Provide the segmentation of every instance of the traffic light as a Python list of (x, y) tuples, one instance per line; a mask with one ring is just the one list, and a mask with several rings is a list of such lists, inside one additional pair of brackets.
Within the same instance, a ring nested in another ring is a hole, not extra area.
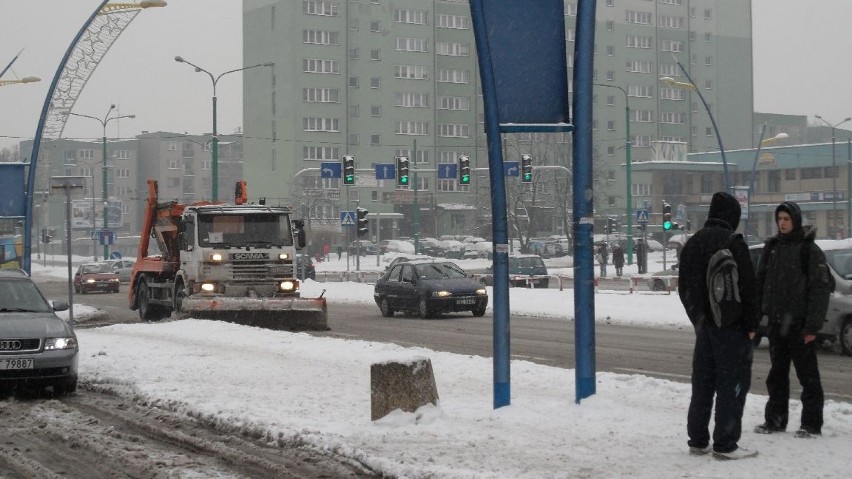
[(459, 162), (459, 170), (458, 175), (459, 185), (470, 185), (471, 179), (470, 160), (468, 156), (460, 156), (458, 160)]
[(367, 235), (368, 231), (368, 221), (366, 217), (368, 213), (368, 210), (364, 208), (358, 207), (356, 211), (357, 217), (357, 225), (356, 223), (357, 231), (357, 236), (360, 237)]
[(616, 229), (616, 222), (615, 218), (609, 217), (607, 217), (607, 218), (606, 234), (611, 234), (615, 233)]
[(525, 155), (522, 155), (521, 164), (521, 183), (531, 183), (533, 178), (532, 169), (532, 159), (531, 155)]
[(43, 227), (42, 230), (42, 243), (44, 244), (48, 244), (52, 241), (52, 237), (50, 234), (50, 232), (47, 227)]
[(663, 203), (663, 230), (667, 231), (671, 230), (673, 226), (671, 214), (671, 206), (667, 203)]
[(409, 186), (409, 157), (401, 156), (396, 158), (396, 163), (397, 185), (402, 186)]
[(350, 155), (344, 156), (342, 161), (343, 165), (343, 185), (355, 185), (355, 168), (354, 157)]

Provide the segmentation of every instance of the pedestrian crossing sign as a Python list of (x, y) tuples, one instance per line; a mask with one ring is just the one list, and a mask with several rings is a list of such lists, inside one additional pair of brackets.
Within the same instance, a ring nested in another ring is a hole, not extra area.
[(352, 211), (340, 211), (341, 223), (342, 226), (355, 226), (355, 213)]

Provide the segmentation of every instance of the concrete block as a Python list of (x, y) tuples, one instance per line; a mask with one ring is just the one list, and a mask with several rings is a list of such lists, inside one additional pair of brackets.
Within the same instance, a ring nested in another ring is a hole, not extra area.
[(437, 405), (438, 394), (431, 362), (428, 358), (414, 358), (406, 361), (389, 361), (371, 364), (371, 420), (375, 421), (382, 418), (395, 409), (400, 409), (406, 412), (414, 412), (419, 408), (427, 404)]

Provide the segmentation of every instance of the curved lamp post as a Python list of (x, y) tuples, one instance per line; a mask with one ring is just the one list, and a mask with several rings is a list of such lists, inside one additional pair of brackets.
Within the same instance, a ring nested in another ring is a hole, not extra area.
[(836, 163), (835, 140), (836, 142), (835, 132), (836, 128), (846, 122), (852, 120), (852, 117), (848, 117), (837, 123), (833, 124), (828, 122), (821, 115), (815, 115), (815, 118), (819, 120), (827, 126), (831, 128), (832, 152), (832, 179), (833, 183), (832, 200), (832, 226), (835, 230), (831, 232), (832, 237), (836, 237), (837, 231), (836, 206), (836, 199), (837, 189), (836, 182), (838, 173)]
[[(103, 222), (103, 228), (105, 232), (108, 230), (108, 194), (107, 167), (106, 163), (107, 157), (107, 143), (106, 128), (109, 122), (124, 118), (135, 118), (134, 114), (127, 115), (109, 116), (112, 111), (116, 108), (116, 104), (111, 104), (106, 114), (101, 118), (88, 115), (70, 112), (69, 115), (95, 120), (101, 124), (103, 129), (102, 142), (102, 180)], [(103, 259), (106, 260), (109, 255), (109, 243), (105, 237), (103, 248)], [(93, 212), (93, 231), (95, 227), (94, 212)]]
[(217, 120), (217, 102), (216, 87), (219, 79), (228, 74), (263, 66), (272, 67), (274, 64), (270, 62), (248, 66), (227, 71), (215, 76), (207, 70), (196, 65), (180, 56), (175, 56), (174, 60), (179, 63), (185, 63), (195, 68), (195, 72), (202, 72), (207, 74), (211, 80), (213, 86), (212, 109), (212, 123), (213, 131), (212, 136), (211, 159), (212, 190), (211, 195), (212, 201), (218, 201), (218, 143)]
[(629, 96), (626, 90), (622, 86), (594, 83), (595, 86), (618, 89), (624, 94), (625, 100), (625, 119), (626, 127), (625, 131), (626, 137), (625, 143), (626, 159), (626, 200), (627, 242), (627, 265), (633, 265), (633, 252), (634, 248), (633, 243), (632, 218), (632, 173), (631, 150), (632, 140), (630, 132), (630, 117)]
[(0, 80), (0, 86), (5, 86), (15, 84), (21, 84), (32, 83), (42, 81), (39, 77), (32, 76), (28, 76), (20, 79), (12, 80)]
[(722, 159), (724, 176), (723, 181), (725, 191), (730, 191), (731, 187), (729, 179), (728, 168), (725, 151), (721, 137), (713, 115), (708, 105), (701, 92), (679, 61), (677, 63), (680, 69), (690, 82), (681, 82), (669, 77), (661, 77), (660, 81), (674, 87), (695, 91), (698, 95), (708, 115), (714, 130), (719, 146)]
[(762, 127), (759, 141), (750, 175), (748, 190), (748, 202), (747, 215), (744, 224), (744, 232), (746, 240), (748, 240), (749, 224), (749, 220), (751, 216), (751, 209), (750, 209), (752, 198), (754, 194), (754, 179), (759, 158), (762, 146), (767, 145), (775, 141), (785, 139), (790, 136), (786, 133), (782, 132), (777, 134), (773, 137), (765, 139), (763, 138), (766, 128), (765, 122)]

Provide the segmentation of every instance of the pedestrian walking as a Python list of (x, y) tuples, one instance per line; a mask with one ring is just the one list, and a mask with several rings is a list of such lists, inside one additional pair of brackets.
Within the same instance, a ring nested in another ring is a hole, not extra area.
[(759, 307), (761, 312), (768, 320), (769, 351), (771, 364), (766, 383), (769, 396), (765, 409), (764, 423), (755, 427), (755, 432), (767, 434), (784, 431), (788, 424), (790, 387), (789, 373), (791, 361), (802, 389), (801, 398), (802, 406), (800, 428), (794, 435), (799, 438), (810, 438), (822, 435), (824, 395), (821, 383), (816, 352), (816, 335), (823, 323), (826, 314), (833, 281), (822, 250), (815, 243), (816, 227), (803, 226), (800, 207), (792, 201), (785, 201), (776, 208), (775, 217), (778, 233), (765, 242), (757, 274)]
[(612, 259), (615, 269), (617, 277), (622, 277), (623, 272), (624, 258), (624, 253), (620, 245), (616, 243), (613, 248)]
[[(678, 294), (695, 331), (695, 342), (692, 361), (692, 392), (687, 418), (688, 443), (690, 454), (701, 455), (712, 452), (714, 457), (721, 460), (740, 459), (757, 456), (757, 452), (740, 447), (743, 409), (750, 386), (753, 351), (752, 343), (759, 321), (756, 299), (756, 283), (755, 272), (747, 246), (741, 235), (734, 233), (739, 223), (741, 211), (739, 203), (733, 196), (725, 192), (718, 192), (713, 195), (704, 227), (687, 241), (682, 251), (679, 270)], [(725, 312), (718, 325), (713, 315), (707, 277), (711, 258), (717, 251), (727, 247), (735, 261), (738, 274), (736, 282), (741, 303), (738, 313)], [(709, 428), (715, 396), (715, 420), (711, 448)]]
[(607, 271), (606, 267), (608, 262), (608, 253), (607, 246), (605, 243), (599, 246), (598, 253), (598, 259), (600, 267), (600, 277), (606, 277)]
[(642, 239), (638, 239), (636, 244), (637, 266), (639, 274), (643, 274), (647, 273), (647, 246)]

